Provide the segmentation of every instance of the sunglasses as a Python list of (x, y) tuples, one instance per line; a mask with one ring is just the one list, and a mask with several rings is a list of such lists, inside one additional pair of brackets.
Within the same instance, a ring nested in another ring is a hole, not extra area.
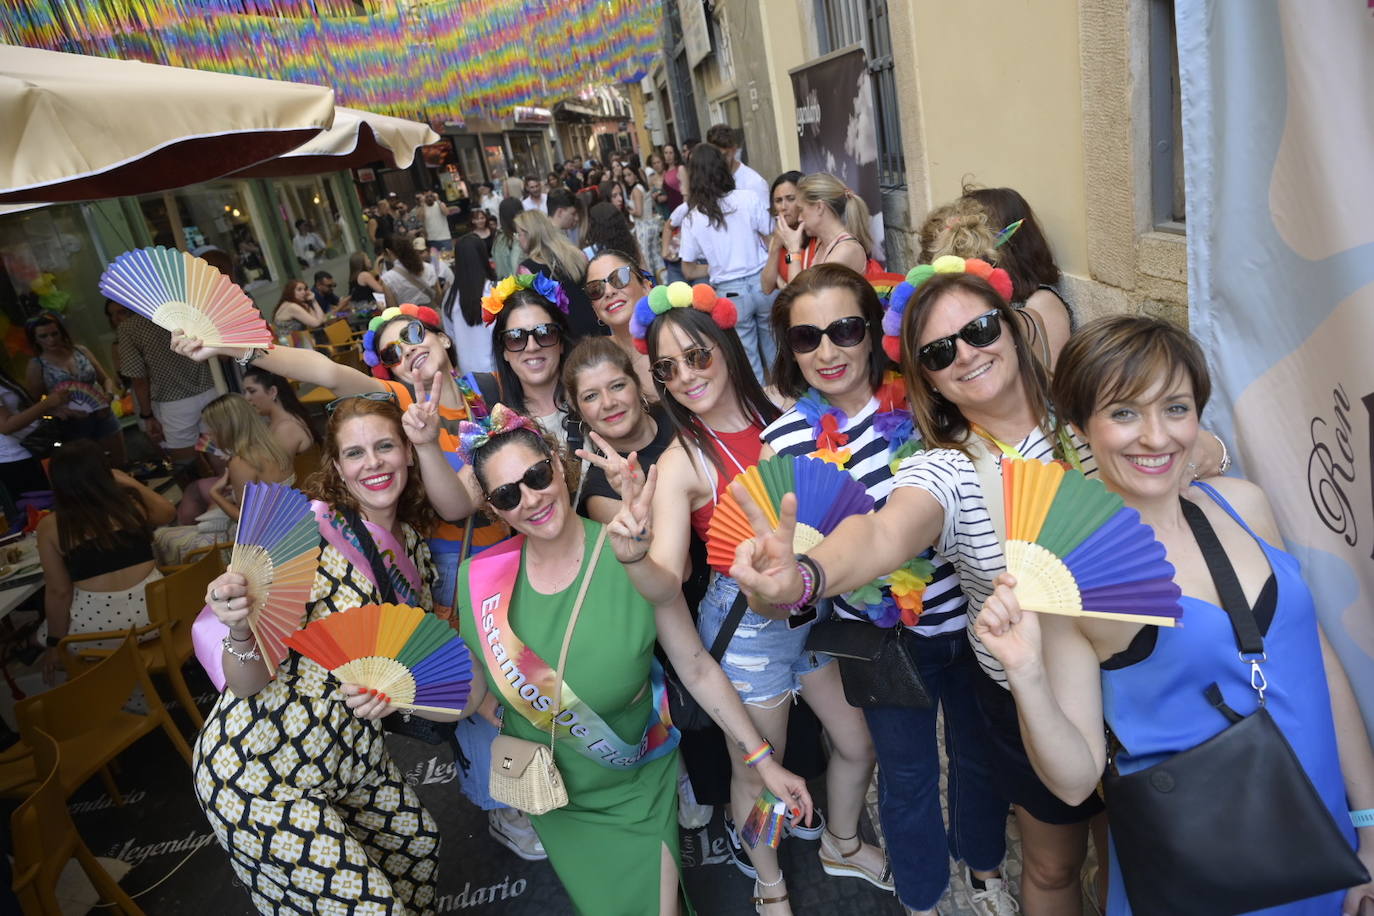
[(849, 316), (834, 321), (823, 329), (811, 324), (794, 325), (787, 330), (787, 339), (791, 350), (796, 353), (810, 353), (820, 346), (823, 337), (828, 337), (838, 347), (853, 347), (861, 343), (866, 337), (868, 324), (862, 316)]
[(399, 344), (404, 343), (411, 346), (419, 345), (425, 340), (428, 330), (423, 323), (412, 318), (404, 324), (397, 340), (381, 348), (378, 352), (378, 359), (382, 365), (389, 368), (398, 365), (402, 359)]
[(953, 334), (934, 340), (919, 348), (916, 355), (919, 361), (928, 371), (938, 371), (946, 368), (954, 362), (957, 350), (957, 340), (961, 338), (973, 347), (982, 348), (991, 345), (1000, 338), (1002, 330), (999, 310), (993, 309), (975, 318)]
[(554, 472), (552, 458), (546, 458), (529, 467), (519, 480), (498, 487), (488, 493), (487, 498), (492, 507), (501, 511), (509, 511), (515, 509), (522, 501), (521, 485), (534, 492), (545, 490), (552, 484)]
[(605, 293), (605, 288), (607, 284), (615, 289), (622, 290), (626, 288), (634, 277), (638, 276), (647, 280), (651, 278), (649, 274), (637, 271), (627, 266), (622, 266), (611, 271), (603, 280), (591, 281), (584, 286), (584, 290), (589, 299), (593, 301), (599, 300)]
[(562, 339), (562, 330), (558, 325), (551, 323), (542, 323), (530, 328), (515, 328), (505, 330), (502, 334), (502, 341), (505, 351), (515, 353), (523, 351), (527, 348), (527, 339), (532, 338), (538, 348), (546, 348), (558, 345)]
[(389, 391), (368, 391), (357, 394), (340, 397), (328, 402), (325, 406), (326, 415), (332, 415), (336, 408), (345, 402), (357, 399), (364, 399), (372, 401), (386, 401), (397, 402), (396, 395)]
[[(713, 361), (713, 348), (707, 347), (692, 347), (685, 350), (680, 358), (687, 367), (693, 370), (702, 371), (710, 367)], [(661, 383), (666, 384), (672, 381), (677, 372), (678, 358), (670, 357), (665, 357), (653, 363), (651, 370), (653, 377)]]

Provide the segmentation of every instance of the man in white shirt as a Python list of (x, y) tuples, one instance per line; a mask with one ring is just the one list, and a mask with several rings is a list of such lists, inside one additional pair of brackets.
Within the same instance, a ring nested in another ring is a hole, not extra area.
[(420, 211), (424, 233), (430, 244), (439, 250), (451, 250), (452, 240), (448, 219), (451, 210), (440, 201), (436, 192), (430, 191), (423, 195), (422, 202), (417, 207)]
[(295, 222), (296, 233), (293, 238), (293, 249), (301, 267), (312, 266), (317, 262), (327, 246), (323, 239), (315, 232), (308, 220), (301, 218)]
[(524, 210), (537, 210), (546, 211), (546, 197), (543, 180), (537, 176), (525, 176), (524, 183), (524, 197), (522, 203)]
[(725, 124), (712, 125), (708, 131), (706, 139), (708, 143), (718, 148), (724, 155), (732, 173), (736, 187), (754, 192), (766, 205), (771, 202), (770, 185), (757, 171), (740, 161), (738, 156), (739, 148), (738, 134), (735, 129)]

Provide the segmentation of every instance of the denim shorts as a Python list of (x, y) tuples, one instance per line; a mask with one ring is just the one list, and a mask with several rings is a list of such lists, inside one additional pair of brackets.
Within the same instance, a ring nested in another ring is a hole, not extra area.
[[(833, 657), (805, 650), (804, 645), (814, 621), (795, 628), (789, 627), (787, 620), (772, 620), (746, 610), (719, 663), (744, 703), (762, 703), (786, 694), (795, 694), (800, 688), (800, 677), (818, 670), (833, 661)], [(740, 591), (733, 578), (715, 572), (698, 607), (698, 632), (708, 651)]]

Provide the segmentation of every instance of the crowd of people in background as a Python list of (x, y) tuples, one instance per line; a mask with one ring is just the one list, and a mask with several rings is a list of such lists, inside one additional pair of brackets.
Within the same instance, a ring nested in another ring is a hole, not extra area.
[[(495, 632), (472, 596), (510, 574), (503, 647), (535, 668), (557, 657), (579, 585), (588, 596), (566, 669), (584, 720), (624, 755), (616, 767), (554, 742), (570, 805), (531, 817), (494, 801), (483, 766), (465, 768), (459, 788), (488, 818), (490, 836), (526, 860), (550, 859), (578, 913), (679, 913), (678, 824), (723, 805), (735, 863), (753, 882), (750, 904), (763, 916), (793, 912), (777, 850), (740, 841), (739, 831), (764, 788), (786, 803), (788, 836), (816, 840), (824, 872), (894, 892), (910, 913), (931, 914), (951, 883), (951, 856), (979, 916), (1079, 914), (1090, 834), (1102, 823), (1103, 719), (1123, 742), (1122, 771), (1195, 746), (1220, 730), (1201, 688), (1218, 679), (1233, 707), (1252, 709), (1248, 667), (1217, 673), (1235, 653), (1224, 623), (1163, 632), (1119, 622), (1066, 623), (1019, 608), (995, 529), (1002, 482), (987, 470), (1000, 455), (1060, 460), (1102, 480), (1162, 533), (1190, 608), (1216, 609), (1219, 594), (1188, 525), (1216, 526), (1272, 641), (1302, 657), (1308, 669), (1273, 664), (1269, 706), (1332, 812), (1374, 807), (1374, 761), (1341, 664), (1317, 635), (1311, 600), (1256, 487), (1226, 478), (1227, 448), (1198, 424), (1210, 390), (1204, 357), (1186, 332), (1144, 317), (1077, 324), (1045, 231), (1017, 190), (968, 186), (922, 221), (917, 262), (934, 265), (894, 327), (874, 286), (887, 275), (881, 219), (836, 176), (787, 170), (770, 181), (741, 160), (738, 131), (716, 124), (705, 139), (473, 186), (461, 209), (432, 191), (380, 199), (366, 211), (369, 250), (351, 253), (345, 284), (322, 269), (285, 281), (270, 319), (285, 346), (246, 351), (209, 347), (107, 302), (117, 341), (112, 362), (72, 339), (61, 316), (42, 312), (24, 326), (33, 354), (21, 373), (0, 372), (0, 477), (7, 504), (56, 489), (56, 512), (38, 531), (49, 579), (39, 639), (47, 676), (61, 667), (51, 636), (146, 623), (142, 587), (197, 545), (230, 540), (249, 481), (288, 482), (316, 499), (326, 551), (309, 619), (362, 603), (405, 600), (452, 621), (470, 648), (479, 675), (461, 717), (428, 713), (463, 759), (486, 760), (498, 732), (548, 742), (549, 721), (502, 673)], [(346, 684), (339, 704), (325, 670), (295, 653), (273, 673), (252, 650), (245, 579), (226, 572), (205, 595), (225, 633), (218, 699), (197, 744), (195, 790), (253, 903), (264, 913), (370, 899), (407, 912), (432, 913), (441, 832), (392, 763), (378, 723), (393, 707)], [(796, 562), (787, 521), (747, 543), (732, 565), (708, 565), (702, 543), (733, 476), (768, 457), (839, 450), (838, 462), (876, 502)], [(872, 621), (853, 591), (914, 562), (929, 570), (921, 609), (885, 623), (931, 697), (925, 706), (850, 703), (840, 665), (811, 639), (826, 620)], [(128, 475), (123, 430), (109, 405), (128, 387), (142, 428), (182, 473), (177, 506)], [(824, 814), (788, 765), (797, 700), (805, 701), (826, 738)], [(665, 683), (691, 694), (725, 737), (729, 766), (658, 714)], [(255, 721), (307, 729), (310, 760), (249, 753), (245, 736)], [(1107, 914), (1129, 914), (1117, 848), (1098, 843), (1099, 871), (1086, 890)], [(636, 312), (654, 287), (678, 281), (707, 285), (705, 302)], [(334, 358), (322, 329), (341, 318), (362, 332), (358, 365)], [(1284, 913), (1335, 913), (1374, 899), (1369, 884)], [(883, 845), (866, 840), (859, 822), (876, 766)], [(325, 862), (360, 875), (354, 885), (307, 886), (300, 876)], [(319, 236), (301, 220), (292, 244), (303, 271), (319, 262)], [(1019, 894), (1003, 870), (1009, 817), (1021, 836)], [(275, 831), (304, 817), (317, 826), (310, 844), (271, 843)], [(351, 547), (373, 539), (392, 571), (382, 582)], [(323, 418), (305, 408), (299, 394), (318, 385), (338, 397)], [(219, 356), (236, 390), (220, 394), (208, 367)], [(1165, 684), (1197, 684), (1196, 697), (1161, 697)], [(1162, 724), (1149, 717), (1165, 701), (1175, 718)], [(1065, 674), (1045, 677), (1047, 655)]]

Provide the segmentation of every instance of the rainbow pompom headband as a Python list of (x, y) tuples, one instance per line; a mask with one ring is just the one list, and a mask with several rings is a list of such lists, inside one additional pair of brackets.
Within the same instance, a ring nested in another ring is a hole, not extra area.
[(737, 311), (734, 303), (728, 298), (719, 296), (711, 286), (703, 283), (690, 286), (686, 282), (678, 281), (667, 285), (655, 287), (636, 304), (629, 327), (636, 349), (643, 354), (648, 352), (646, 337), (648, 329), (656, 317), (665, 313), (670, 309), (690, 307), (709, 314), (719, 328), (732, 329), (737, 321)]
[(946, 255), (935, 259), (932, 263), (917, 265), (907, 273), (906, 280), (892, 290), (882, 324), (884, 350), (894, 363), (901, 363), (901, 326), (905, 309), (921, 285), (937, 274), (969, 274), (986, 280), (1004, 301), (1009, 302), (1012, 292), (1012, 281), (1006, 270), (994, 267), (981, 259), (966, 259), (953, 255)]
[(362, 341), (364, 362), (368, 365), (373, 376), (387, 381), (393, 377), (390, 370), (381, 364), (376, 345), (377, 336), (382, 328), (392, 320), (399, 317), (409, 317), (419, 321), (432, 331), (442, 332), (442, 322), (437, 312), (429, 307), (406, 303), (399, 306), (388, 307), (371, 319)]

